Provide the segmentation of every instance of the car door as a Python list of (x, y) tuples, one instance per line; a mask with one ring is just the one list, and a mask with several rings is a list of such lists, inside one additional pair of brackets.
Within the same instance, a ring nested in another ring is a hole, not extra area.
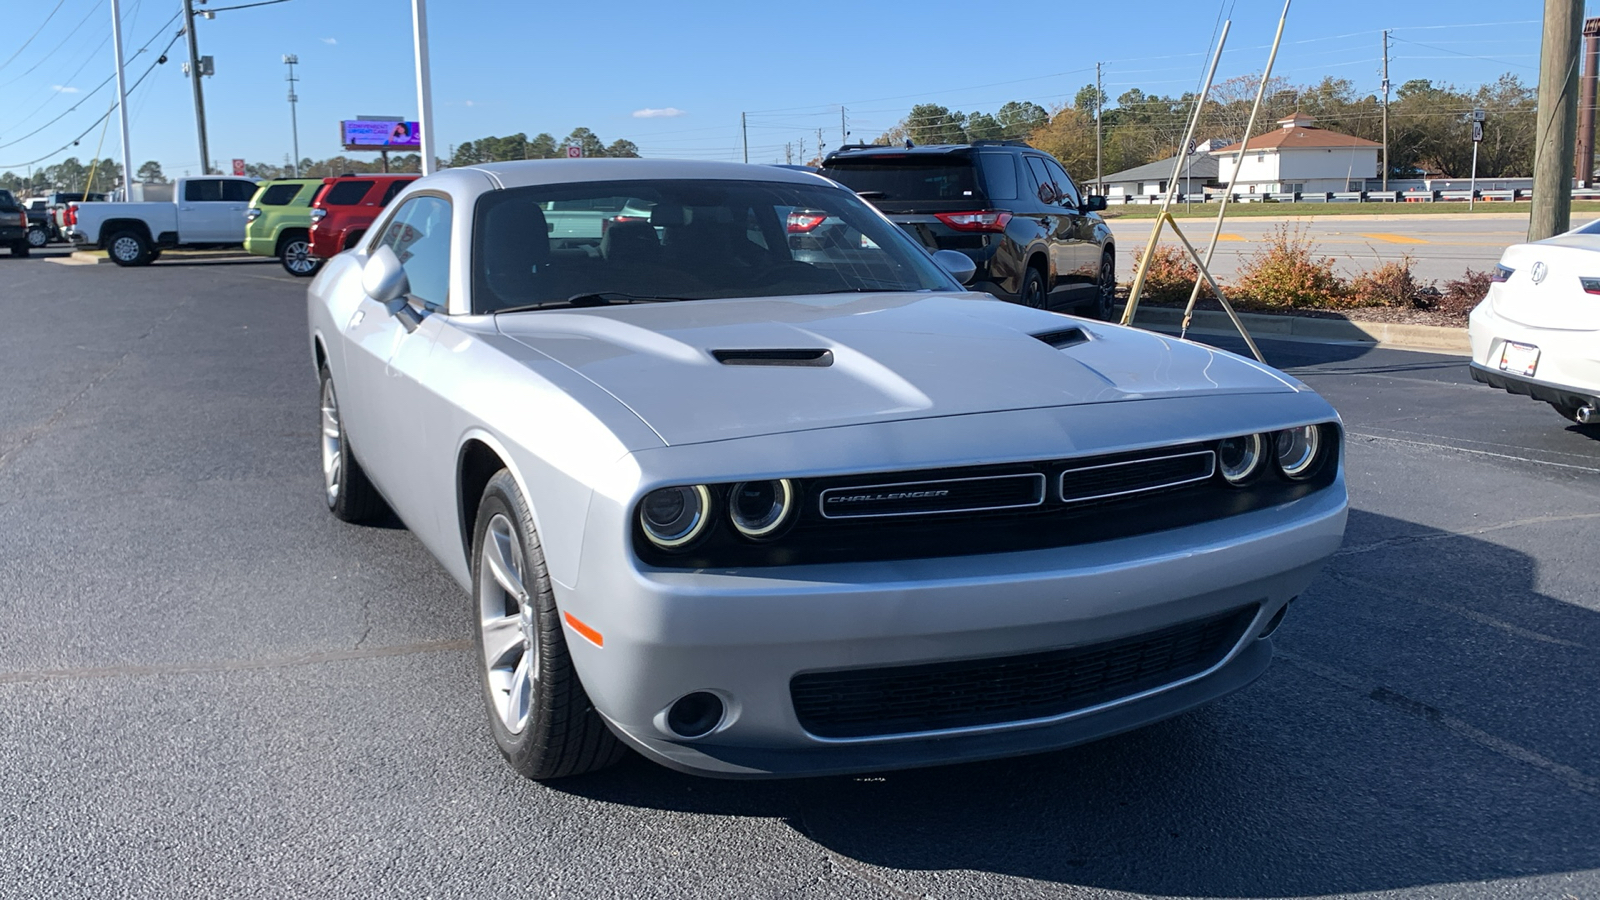
[(1034, 182), (1038, 185), (1039, 220), (1046, 233), (1047, 248), (1054, 280), (1047, 288), (1052, 292), (1047, 302), (1047, 307), (1064, 300), (1061, 293), (1070, 286), (1070, 274), (1075, 262), (1070, 248), (1071, 238), (1071, 215), (1065, 205), (1060, 191), (1042, 156), (1028, 154), (1024, 158)]
[(182, 197), (178, 198), (178, 219), (179, 241), (186, 244), (211, 243), (243, 243), (247, 223), (244, 216), (255, 185), (249, 182), (217, 178), (192, 178), (185, 181)]
[(416, 528), (432, 531), (433, 512), (424, 501), (422, 492), (408, 488), (412, 462), (426, 442), (426, 421), (415, 412), (425, 406), (421, 376), (441, 329), (446, 326), (450, 275), (451, 207), (447, 197), (428, 193), (410, 198), (391, 216), (370, 252), (386, 246), (396, 254), (411, 286), (403, 302), (421, 323), (408, 328), (409, 319), (364, 296), (346, 329), (346, 385), (339, 386), (342, 396), (341, 405), (357, 459), (403, 521)]
[(1045, 158), (1044, 163), (1054, 180), (1061, 198), (1060, 203), (1064, 211), (1066, 227), (1062, 238), (1064, 259), (1068, 260), (1067, 265), (1059, 270), (1062, 276), (1071, 282), (1074, 288), (1086, 293), (1097, 277), (1100, 258), (1100, 250), (1095, 233), (1095, 218), (1086, 211), (1082, 193), (1061, 165), (1054, 158)]

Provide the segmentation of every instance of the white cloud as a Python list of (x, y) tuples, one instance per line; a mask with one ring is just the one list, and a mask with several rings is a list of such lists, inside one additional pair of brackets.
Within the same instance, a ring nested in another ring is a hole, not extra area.
[(78, 88), (74, 87), (57, 85), (52, 85), (53, 89), (58, 92), (71, 94), (80, 92)]
[(646, 108), (634, 111), (631, 117), (640, 118), (667, 118), (678, 117), (686, 114), (685, 111), (671, 107), (665, 108)]
[(464, 105), (468, 107), (472, 107), (476, 105), (475, 101), (469, 100), (464, 101)]
[(330, 37), (326, 37), (319, 39), (324, 43), (330, 45), (337, 45), (338, 42), (336, 38)]

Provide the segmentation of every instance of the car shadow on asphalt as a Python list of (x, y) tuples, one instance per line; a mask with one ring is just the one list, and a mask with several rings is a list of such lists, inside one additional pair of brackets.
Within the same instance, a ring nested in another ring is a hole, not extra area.
[(1033, 757), (866, 776), (768, 782), (715, 781), (679, 774), (635, 758), (606, 773), (551, 784), (552, 788), (618, 804), (712, 814), (781, 817), (799, 834), (845, 859), (877, 867), (884, 878), (925, 886), (926, 873), (963, 870), (1143, 894), (1200, 897), (1315, 896), (1550, 875), (1600, 868), (1594, 824), (1600, 817), (1600, 718), (1592, 688), (1600, 682), (1600, 614), (1538, 592), (1534, 559), (1506, 546), (1355, 510), (1343, 549), (1294, 607), (1275, 639), (1280, 653), (1265, 678), (1238, 694), (1175, 719), (1092, 744)]

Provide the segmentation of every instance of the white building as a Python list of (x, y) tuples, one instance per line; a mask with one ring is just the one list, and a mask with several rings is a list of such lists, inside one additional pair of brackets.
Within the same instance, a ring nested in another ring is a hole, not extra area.
[[(1126, 202), (1130, 197), (1159, 199), (1167, 190), (1178, 161), (1176, 156), (1104, 176), (1102, 189), (1096, 191), (1117, 202)], [(1209, 154), (1212, 146), (1221, 147), (1224, 141), (1202, 143), (1185, 159), (1177, 180), (1179, 194), (1202, 197), (1207, 188), (1213, 188), (1217, 185), (1218, 160)]]
[[(1315, 127), (1311, 116), (1297, 113), (1278, 121), (1279, 130), (1252, 138), (1232, 192), (1243, 195), (1264, 193), (1357, 191), (1378, 189), (1378, 159), (1381, 145), (1375, 142)], [(1224, 185), (1232, 175), (1241, 144), (1235, 143), (1210, 152), (1220, 163), (1219, 180)]]

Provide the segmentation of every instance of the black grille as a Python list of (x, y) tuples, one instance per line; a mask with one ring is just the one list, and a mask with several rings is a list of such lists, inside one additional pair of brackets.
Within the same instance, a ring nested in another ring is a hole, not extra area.
[(1137, 460), (1064, 471), (1061, 481), (1061, 498), (1067, 502), (1078, 502), (1145, 491), (1161, 489), (1210, 478), (1214, 469), (1214, 454), (1209, 450), (1149, 460)]
[(826, 738), (848, 738), (980, 726), (1056, 716), (1148, 690), (1203, 672), (1223, 660), (1253, 619), (1257, 608), (1252, 606), (1213, 617), (1115, 641), (1019, 656), (799, 675), (791, 680), (791, 695), (799, 721), (809, 733)]
[(905, 482), (823, 490), (820, 497), (820, 512), (826, 519), (859, 518), (995, 510), (1039, 505), (1044, 501), (1046, 477), (1038, 473), (914, 482)]

